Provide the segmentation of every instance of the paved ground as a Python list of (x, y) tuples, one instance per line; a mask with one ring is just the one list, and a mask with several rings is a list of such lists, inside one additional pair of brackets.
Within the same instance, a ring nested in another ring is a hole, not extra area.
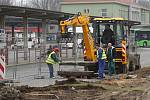
[[(31, 65), (26, 65), (11, 67), (7, 68), (6, 74), (7, 72), (6, 76), (8, 79), (12, 79), (21, 83), (17, 84), (20, 85), (18, 84), (22, 85), (37, 86), (45, 86), (45, 84), (47, 85), (49, 83), (54, 84), (55, 80), (53, 79), (49, 79), (48, 76), (48, 69), (46, 65), (47, 64), (42, 64), (42, 68), (41, 66), (42, 71), (41, 76), (43, 76), (46, 78), (44, 79), (36, 79), (34, 78), (38, 76), (38, 64), (29, 64)], [(42, 82), (44, 83), (41, 83)]]
[[(41, 67), (41, 76), (44, 76), (44, 79), (36, 79), (34, 78), (38, 76), (38, 69), (40, 65), (38, 64), (32, 64), (28, 65), (23, 65), (11, 67), (8, 67), (6, 73), (6, 77), (9, 79), (13, 79), (21, 83), (18, 83), (18, 85), (27, 85), (37, 87), (42, 86), (46, 86), (51, 84), (51, 85), (55, 83), (56, 80), (60, 80), (64, 79), (58, 76), (57, 75), (57, 71), (60, 70), (74, 70), (74, 66), (59, 66), (61, 67), (60, 69), (58, 65), (57, 64), (54, 68), (55, 70), (55, 74), (56, 78), (55, 79), (51, 79), (47, 76), (49, 76), (48, 72), (48, 68), (46, 64), (42, 64)], [(150, 66), (149, 55), (150, 57), (150, 48), (139, 48), (138, 51), (141, 55), (141, 63), (142, 67), (145, 67)], [(78, 68), (79, 70), (83, 70), (83, 67)]]
[[(15, 82), (20, 82), (16, 84), (19, 85), (28, 85), (32, 87), (32, 86), (36, 87), (40, 87), (49, 85), (53, 85), (54, 84), (56, 80), (62, 80), (65, 79), (57, 75), (57, 71), (60, 70), (74, 70), (74, 66), (61, 66), (55, 65), (54, 68), (54, 72), (55, 78), (51, 79), (53, 78), (49, 78), (48, 68), (46, 64), (42, 64), (41, 66), (41, 75), (38, 75), (38, 74), (40, 71), (38, 70), (40, 65), (38, 64), (32, 64), (28, 65), (25, 65), (12, 67), (8, 67), (6, 73), (6, 75), (7, 79), (11, 79), (17, 81)], [(45, 78), (43, 79), (36, 79), (40, 76), (42, 76)], [(80, 69), (78, 66), (78, 69), (83, 70), (81, 66)]]

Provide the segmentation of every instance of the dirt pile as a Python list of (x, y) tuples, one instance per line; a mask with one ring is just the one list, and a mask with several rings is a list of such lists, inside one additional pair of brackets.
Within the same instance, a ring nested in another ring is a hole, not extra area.
[[(0, 89), (0, 100), (50, 100), (48, 99), (53, 100), (149, 100), (141, 97), (144, 95), (146, 98), (147, 96), (147, 90), (145, 93), (145, 90), (149, 84), (145, 84), (147, 83), (143, 81), (145, 83), (138, 83), (140, 81), (135, 79), (133, 80), (129, 79), (125, 80), (125, 79), (123, 80), (111, 80), (113, 81), (107, 80), (101, 81), (97, 83), (86, 83), (70, 84), (57, 85), (37, 88), (24, 86), (15, 88), (13, 87), (8, 87), (6, 86)], [(138, 84), (133, 84), (137, 82)]]
[(50, 100), (50, 98), (54, 100), (88, 100), (86, 99), (90, 100), (94, 100), (93, 97), (97, 97), (98, 96), (103, 95), (106, 90), (105, 88), (98, 86), (94, 86), (91, 84), (87, 84), (83, 83), (85, 84), (77, 84), (67, 85), (53, 86), (48, 88), (50, 89), (46, 91), (42, 91), (30, 92), (25, 94), (25, 100), (41, 100), (38, 98), (42, 98), (42, 100), (48, 100), (48, 97)]
[(150, 78), (150, 67), (146, 67), (144, 68), (143, 68), (135, 72), (136, 75), (137, 73), (137, 77), (140, 78)]
[(133, 74), (129, 76), (128, 74), (118, 76), (122, 78), (117, 79), (113, 78), (114, 79), (107, 79), (101, 80), (97, 79), (93, 79), (93, 81), (89, 80), (84, 82), (83, 80), (81, 81), (77, 80), (74, 78), (69, 78), (68, 80), (58, 81), (57, 80), (56, 85), (43, 87), (33, 87), (23, 86), (19, 87), (7, 86), (4, 84), (0, 84), (0, 100), (50, 100), (48, 99), (53, 100), (149, 100), (150, 94), (150, 68), (144, 68), (142, 69), (137, 71)]
[(59, 85), (68, 84), (78, 84), (79, 83), (76, 79), (75, 77), (69, 77), (68, 79), (61, 81), (57, 81), (56, 79), (55, 83), (56, 81), (55, 85)]
[(5, 86), (1, 88), (0, 91), (0, 100), (21, 100), (22, 99), (22, 95), (20, 91), (16, 89), (14, 88), (16, 87), (10, 86)]
[(141, 84), (145, 83), (146, 79), (140, 79), (140, 80), (136, 78), (137, 79), (128, 79), (114, 80), (105, 80), (99, 83), (104, 84), (110, 86), (119, 87), (120, 88), (131, 87), (135, 87)]

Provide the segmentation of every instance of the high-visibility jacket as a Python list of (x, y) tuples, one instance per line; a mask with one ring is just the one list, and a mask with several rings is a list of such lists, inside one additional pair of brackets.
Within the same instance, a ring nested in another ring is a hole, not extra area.
[(107, 57), (104, 49), (100, 49), (103, 51), (100, 52), (102, 52), (100, 56), (99, 53), (99, 48), (97, 51), (97, 58), (102, 59), (106, 59)]
[(105, 51), (106, 50), (102, 49), (102, 55), (101, 59), (106, 59), (107, 58), (106, 55)]
[(52, 64), (56, 64), (58, 62), (55, 62), (51, 56), (53, 54), (55, 54), (54, 50), (53, 52), (51, 52), (46, 60), (46, 63)]

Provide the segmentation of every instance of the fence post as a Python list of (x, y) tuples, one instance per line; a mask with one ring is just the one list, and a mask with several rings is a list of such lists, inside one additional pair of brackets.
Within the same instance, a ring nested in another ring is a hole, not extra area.
[(30, 62), (30, 52), (31, 48), (28, 48), (29, 52), (29, 64)]

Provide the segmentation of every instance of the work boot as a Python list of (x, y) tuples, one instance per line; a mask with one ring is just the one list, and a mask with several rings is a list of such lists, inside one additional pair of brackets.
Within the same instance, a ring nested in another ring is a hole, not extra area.
[(98, 78), (98, 79), (103, 80), (105, 78), (99, 77)]
[(103, 75), (103, 78), (105, 78), (106, 74), (105, 76), (105, 72)]
[(53, 78), (54, 76), (53, 75), (48, 78)]

